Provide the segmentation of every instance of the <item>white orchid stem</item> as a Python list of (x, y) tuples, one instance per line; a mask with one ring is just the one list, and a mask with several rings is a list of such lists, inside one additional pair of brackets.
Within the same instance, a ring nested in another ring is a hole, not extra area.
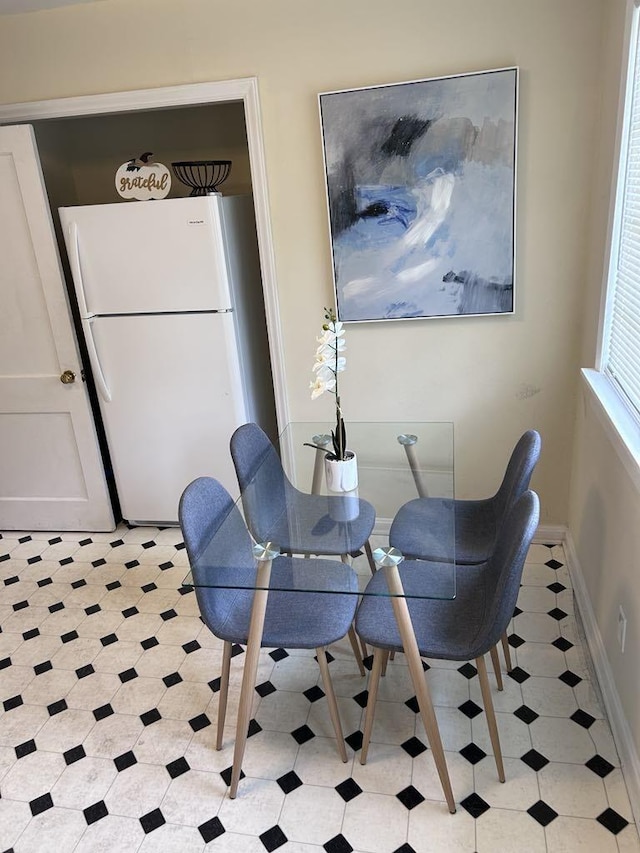
[(338, 323), (335, 313), (329, 309), (325, 309), (325, 322), (322, 335), (316, 339), (320, 344), (316, 352), (316, 360), (313, 367), (316, 379), (310, 383), (311, 399), (315, 399), (327, 390), (334, 394), (336, 406), (336, 430), (334, 434), (334, 449), (337, 460), (345, 460), (346, 450), (346, 438), (341, 408), (338, 381), (338, 373), (345, 369), (345, 358), (339, 354), (344, 350), (345, 346), (343, 335), (342, 323)]
[[(339, 460), (344, 460), (346, 447), (345, 449), (343, 441), (342, 416), (338, 383), (338, 355), (339, 351), (338, 338), (336, 335), (335, 342), (335, 377), (336, 381), (335, 390), (336, 412), (337, 447)], [(333, 323), (333, 329), (335, 333), (335, 320)]]

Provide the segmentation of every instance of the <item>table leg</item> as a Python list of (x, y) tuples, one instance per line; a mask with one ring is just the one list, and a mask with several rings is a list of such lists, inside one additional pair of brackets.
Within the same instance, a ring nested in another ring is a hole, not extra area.
[(330, 435), (315, 435), (312, 440), (316, 448), (316, 452), (312, 480), (311, 494), (317, 495), (321, 493), (324, 470), (324, 459), (332, 443)]
[(423, 498), (428, 496), (428, 491), (423, 481), (419, 463), (415, 449), (415, 445), (418, 439), (416, 435), (404, 434), (397, 439), (400, 444), (404, 447), (419, 497)]
[(398, 626), (403, 647), (424, 726), (450, 813), (455, 813), (456, 809), (443, 747), (433, 705), (425, 678), (415, 634), (397, 565), (384, 565), (384, 569), (393, 609)]
[(246, 743), (260, 652), (268, 595), (268, 586), (271, 572), (272, 558), (258, 560), (256, 583), (244, 663), (243, 674), (236, 728), (236, 735), (230, 788), (229, 797), (235, 798), (237, 790)]

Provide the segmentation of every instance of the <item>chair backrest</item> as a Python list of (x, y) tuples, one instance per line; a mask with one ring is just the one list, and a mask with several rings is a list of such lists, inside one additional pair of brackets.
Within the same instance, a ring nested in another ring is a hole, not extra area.
[(541, 437), (536, 430), (531, 429), (526, 431), (519, 439), (511, 455), (501, 484), (494, 498), (495, 503), (496, 517), (500, 522), (509, 512), (517, 500), (529, 487), (532, 474), (541, 452)]
[(202, 477), (193, 481), (185, 489), (179, 502), (179, 520), (195, 584), (196, 594), (201, 614), (208, 627), (215, 633), (228, 617), (238, 593), (230, 596), (229, 588), (236, 584), (241, 588), (252, 589), (255, 575), (255, 562), (252, 550), (252, 542), (241, 514), (227, 490), (214, 478)]
[(281, 461), (271, 441), (261, 428), (255, 423), (247, 423), (237, 428), (231, 437), (230, 450), (243, 500), (243, 505), (248, 526), (257, 541), (264, 541), (275, 528), (276, 523), (286, 514), (288, 489), (292, 488), (284, 472)]
[(244, 490), (249, 484), (261, 466), (266, 463), (273, 467), (276, 472), (282, 466), (271, 441), (263, 430), (256, 423), (246, 423), (237, 428), (230, 439), (230, 449), (240, 489)]
[(525, 560), (539, 521), (540, 506), (537, 494), (531, 490), (527, 490), (517, 500), (509, 512), (498, 536), (492, 556), (484, 566), (475, 568), (482, 572), (486, 601), (483, 623), (475, 639), (476, 648), (471, 656), (475, 657), (488, 651), (498, 642), (513, 615), (519, 591)]
[(206, 549), (211, 539), (233, 507), (233, 500), (224, 487), (217, 481), (209, 477), (200, 477), (190, 483), (184, 490), (179, 503), (179, 520), (190, 564), (195, 565)]

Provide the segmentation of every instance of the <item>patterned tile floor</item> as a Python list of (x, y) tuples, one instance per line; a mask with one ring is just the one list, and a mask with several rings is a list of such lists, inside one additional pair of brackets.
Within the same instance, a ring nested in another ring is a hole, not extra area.
[[(263, 651), (242, 780), (236, 801), (227, 797), (234, 727), (227, 727), (223, 751), (213, 749), (221, 647), (199, 620), (194, 594), (180, 587), (188, 565), (178, 529), (121, 528), (110, 534), (6, 533), (0, 537), (0, 851), (186, 853), (256, 853), (279, 850), (295, 853), (430, 853), (437, 850), (488, 853), (569, 853), (583, 851), (638, 853), (640, 847), (618, 758), (575, 621), (569, 578), (561, 547), (531, 546), (510, 639), (517, 668), (505, 680), (505, 692), (494, 693), (508, 782), (498, 784), (474, 667), (433, 662), (428, 674), (459, 811), (452, 817), (447, 811), (415, 705), (403, 656), (392, 663), (382, 684), (368, 764), (357, 761), (367, 684), (358, 674), (347, 641), (332, 648), (332, 672), (349, 749), (346, 766), (338, 758), (312, 652)], [(234, 657), (228, 722), (233, 723), (242, 668)], [(364, 580), (369, 569), (356, 561)]]

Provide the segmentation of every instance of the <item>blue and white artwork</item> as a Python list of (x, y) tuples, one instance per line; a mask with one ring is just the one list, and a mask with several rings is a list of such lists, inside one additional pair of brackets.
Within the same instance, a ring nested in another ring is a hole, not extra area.
[(338, 316), (341, 321), (356, 321), (512, 313), (514, 309), (514, 225), (517, 68), (320, 94), (320, 104)]

